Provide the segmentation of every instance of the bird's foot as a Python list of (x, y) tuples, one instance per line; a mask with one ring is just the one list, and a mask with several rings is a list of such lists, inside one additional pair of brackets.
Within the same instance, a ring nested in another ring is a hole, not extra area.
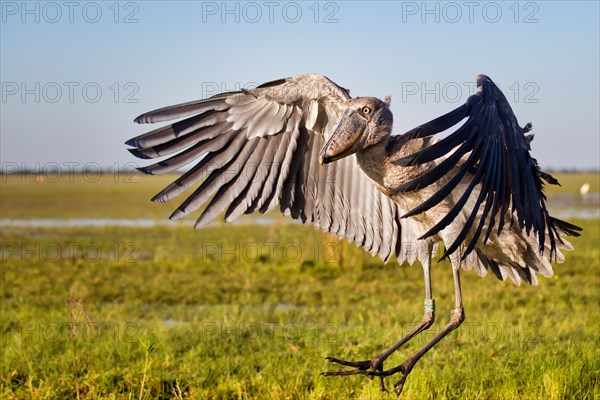
[(325, 357), (330, 362), (350, 367), (354, 367), (354, 369), (342, 371), (326, 371), (321, 373), (322, 376), (341, 376), (356, 375), (360, 374), (365, 375), (372, 379), (375, 376), (379, 376), (379, 387), (384, 392), (388, 392), (384, 382), (384, 375), (380, 376), (370, 372), (383, 372), (383, 361), (376, 357), (370, 360), (358, 361), (348, 361), (339, 359), (332, 357)]
[(402, 377), (394, 384), (394, 390), (397, 396), (396, 398), (398, 399), (402, 392), (406, 379), (412, 370), (415, 362), (411, 359), (405, 360), (405, 362), (398, 366), (387, 370), (369, 370), (364, 373), (368, 376), (377, 376), (381, 380), (386, 377), (393, 375), (397, 373), (401, 373)]
[(431, 326), (434, 320), (434, 303), (433, 299), (425, 299), (425, 313), (421, 322), (417, 325), (399, 341), (370, 360), (360, 361), (348, 361), (339, 359), (332, 357), (327, 357), (326, 360), (344, 366), (354, 368), (343, 371), (332, 371), (322, 372), (321, 375), (326, 376), (342, 376), (362, 374), (370, 378), (377, 376), (379, 379), (379, 386), (382, 391), (387, 392), (384, 381), (385, 377), (401, 372), (403, 376), (394, 386), (398, 397), (402, 391), (403, 386), (407, 376), (420, 356), (414, 356), (406, 361), (400, 366), (387, 370), (383, 371), (383, 364), (386, 359), (403, 345), (416, 335)]

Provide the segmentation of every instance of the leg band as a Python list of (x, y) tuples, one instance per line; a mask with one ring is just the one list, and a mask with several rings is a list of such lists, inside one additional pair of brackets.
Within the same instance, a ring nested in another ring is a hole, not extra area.
[(435, 309), (435, 303), (434, 299), (425, 299), (424, 302), (424, 309), (425, 313), (434, 313)]

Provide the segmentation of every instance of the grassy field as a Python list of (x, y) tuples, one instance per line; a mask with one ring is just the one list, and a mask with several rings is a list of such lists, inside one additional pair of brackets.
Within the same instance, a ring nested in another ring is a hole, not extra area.
[[(327, 356), (366, 360), (407, 332), (422, 316), (423, 285), (420, 267), (382, 263), (349, 244), (301, 225), (284, 223), (274, 214), (274, 225), (216, 225), (197, 231), (182, 225), (152, 227), (37, 227), (3, 226), (0, 234), (2, 247), (1, 288), (2, 355), (0, 370), (0, 399), (97, 399), (184, 398), (213, 399), (346, 399), (392, 399), (395, 395), (380, 393), (376, 381), (362, 377), (321, 377), (319, 372), (337, 368), (323, 360)], [(554, 279), (540, 278), (540, 287), (516, 286), (489, 276), (482, 279), (471, 273), (462, 273), (466, 320), (462, 327), (428, 353), (407, 379), (402, 399), (600, 399), (600, 219), (570, 220), (586, 229), (582, 237), (571, 240), (577, 250), (567, 255), (567, 263), (556, 266)], [(29, 175), (3, 178), (0, 202), (2, 219), (121, 218), (164, 219), (176, 204), (154, 205), (146, 201), (171, 178), (107, 175), (96, 181), (78, 175), (52, 180)], [(397, 352), (385, 365), (396, 366), (444, 326), (453, 305), (452, 275), (447, 262), (434, 265), (433, 278), (437, 312), (436, 325)], [(573, 193), (585, 182), (592, 184), (591, 192), (599, 192), (598, 175), (560, 175), (563, 186), (550, 194)], [(388, 388), (399, 378), (388, 378)]]

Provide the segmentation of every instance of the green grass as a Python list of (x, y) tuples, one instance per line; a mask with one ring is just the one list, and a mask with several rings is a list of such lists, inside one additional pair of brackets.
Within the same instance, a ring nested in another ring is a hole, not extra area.
[[(60, 399), (85, 398), (156, 398), (239, 399), (267, 398), (276, 399), (394, 399), (379, 392), (376, 381), (362, 377), (320, 377), (319, 372), (337, 368), (323, 360), (328, 355), (351, 359), (369, 359), (409, 330), (422, 316), (423, 285), (420, 266), (385, 265), (349, 244), (301, 225), (279, 223), (267, 226), (219, 225), (196, 231), (186, 226), (146, 228), (3, 228), (0, 234), (2, 246), (2, 356), (0, 370), (0, 399)], [(600, 330), (600, 220), (573, 220), (585, 229), (583, 237), (572, 239), (576, 251), (567, 254), (567, 263), (555, 266), (555, 279), (540, 278), (540, 287), (518, 287), (489, 275), (483, 279), (470, 272), (462, 273), (466, 320), (462, 327), (424, 356), (406, 382), (403, 399), (513, 399), (600, 399), (600, 360), (598, 337)], [(146, 181), (127, 187), (123, 185), (81, 182), (40, 189), (45, 183), (2, 185), (2, 218), (112, 217), (155, 218), (167, 214), (174, 205), (156, 206), (146, 202), (166, 181)], [(437, 310), (436, 325), (397, 352), (385, 366), (398, 365), (446, 323), (453, 304), (452, 274), (446, 262), (434, 265), (433, 278)], [(567, 184), (578, 188), (577, 177)], [(389, 388), (397, 378), (387, 379)]]

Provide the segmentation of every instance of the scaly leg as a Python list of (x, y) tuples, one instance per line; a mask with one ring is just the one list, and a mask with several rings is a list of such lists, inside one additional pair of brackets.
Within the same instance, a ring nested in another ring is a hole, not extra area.
[(383, 377), (392, 375), (401, 372), (403, 376), (399, 381), (395, 383), (396, 393), (400, 395), (407, 377), (415, 365), (423, 355), (442, 339), (461, 325), (465, 318), (465, 315), (463, 307), (460, 283), (459, 269), (453, 268), (455, 291), (455, 307), (452, 311), (450, 320), (446, 326), (429, 342), (400, 365), (385, 371), (365, 371), (367, 375)]
[[(427, 329), (433, 324), (434, 320), (435, 304), (432, 296), (430, 270), (431, 264), (431, 254), (432, 248), (430, 245), (427, 249), (428, 253), (425, 261), (423, 265), (425, 288), (425, 306), (424, 315), (422, 319), (415, 327), (396, 343), (371, 359), (362, 361), (348, 361), (339, 359), (332, 357), (325, 357), (328, 361), (345, 366), (354, 367), (355, 369), (344, 371), (332, 371), (322, 372), (321, 375), (326, 376), (340, 376), (362, 374), (367, 374), (367, 371), (383, 372), (383, 362), (399, 348), (419, 333)], [(380, 375), (379, 384), (382, 391), (387, 391), (383, 379), (384, 375)]]

